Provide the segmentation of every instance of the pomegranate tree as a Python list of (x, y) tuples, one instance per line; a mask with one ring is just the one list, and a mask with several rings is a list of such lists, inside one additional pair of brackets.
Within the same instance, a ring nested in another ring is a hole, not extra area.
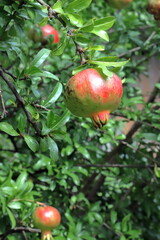
[(41, 239), (44, 240), (51, 240), (53, 239), (51, 234), (51, 230), (56, 227), (60, 224), (61, 218), (59, 211), (55, 208), (51, 206), (41, 206), (37, 208), (36, 208), (34, 212), (33, 213), (33, 222), (36, 228), (40, 229), (41, 231)]
[(95, 69), (87, 69), (82, 71), (71, 77), (66, 86), (64, 94), (65, 102), (68, 109), (75, 115), (81, 117), (89, 117), (92, 119), (93, 123), (97, 128), (101, 128), (107, 123), (110, 112), (114, 111), (118, 106), (120, 102), (122, 95), (122, 82), (120, 78), (114, 73), (111, 77), (107, 77), (103, 74), (99, 72)]
[(154, 17), (156, 20), (160, 20), (160, 0), (148, 0), (147, 9), (148, 12), (154, 15)]
[(134, 0), (107, 0), (110, 6), (118, 9), (121, 9), (125, 7)]

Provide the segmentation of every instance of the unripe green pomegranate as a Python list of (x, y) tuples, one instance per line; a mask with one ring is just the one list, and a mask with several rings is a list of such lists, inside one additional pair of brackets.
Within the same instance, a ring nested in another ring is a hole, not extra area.
[(110, 6), (117, 9), (121, 9), (125, 7), (134, 0), (107, 0)]
[(100, 73), (94, 69), (87, 69), (78, 73), (71, 78), (66, 85), (64, 93), (65, 102), (68, 109), (75, 115), (81, 117), (90, 117), (92, 120), (95, 126), (99, 128), (103, 126), (107, 123), (110, 112), (114, 111), (118, 106), (121, 100), (123, 90), (122, 87), (122, 82), (120, 78), (114, 73), (111, 77), (107, 77)]
[(41, 239), (44, 240), (51, 240), (53, 239), (51, 234), (51, 230), (56, 227), (60, 224), (61, 218), (59, 211), (55, 208), (51, 206), (41, 206), (37, 208), (36, 208), (34, 212), (32, 217), (33, 221), (35, 227), (41, 230)]
[(147, 11), (151, 14), (153, 14), (155, 19), (158, 20), (160, 20), (160, 0), (148, 0), (147, 7)]

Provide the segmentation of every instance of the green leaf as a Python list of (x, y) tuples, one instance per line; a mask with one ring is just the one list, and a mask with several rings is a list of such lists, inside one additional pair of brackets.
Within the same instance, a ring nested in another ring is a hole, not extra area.
[(57, 46), (57, 48), (52, 51), (52, 53), (54, 56), (58, 56), (62, 54), (64, 51), (66, 47), (67, 41), (65, 37), (62, 42), (61, 40), (60, 42)]
[(10, 202), (8, 205), (9, 208), (14, 209), (21, 209), (22, 207), (22, 203), (21, 203), (17, 201), (12, 201), (14, 202)]
[(23, 189), (23, 186), (25, 183), (27, 179), (27, 173), (26, 172), (22, 172), (18, 177), (16, 181), (16, 185), (19, 189), (20, 188), (22, 187)]
[(27, 69), (25, 73), (29, 75), (35, 75), (38, 76), (36, 75), (40, 76), (38, 74), (42, 73), (42, 72), (38, 67), (32, 66), (28, 69)]
[(156, 83), (158, 84), (155, 84), (155, 87), (159, 89), (160, 89), (160, 83)]
[(155, 141), (157, 140), (157, 134), (151, 133), (142, 133), (142, 138), (145, 138), (146, 140)]
[(85, 9), (91, 4), (92, 0), (74, 0), (65, 7), (65, 11), (70, 13), (82, 11), (84, 9)]
[(40, 141), (40, 148), (42, 152), (46, 152), (48, 150), (48, 146), (46, 138), (41, 138)]
[(70, 116), (70, 112), (66, 109), (63, 114), (58, 121), (55, 122), (52, 128), (52, 131), (61, 127), (66, 124), (67, 121), (68, 123)]
[(61, 8), (63, 8), (63, 4), (61, 0), (59, 0), (53, 5), (52, 9), (58, 13), (64, 13), (63, 9)]
[(121, 67), (125, 65), (125, 64), (129, 62), (129, 60), (125, 61), (117, 62), (105, 62), (94, 60), (89, 60), (88, 63), (98, 65), (102, 65), (108, 67)]
[(25, 130), (25, 129), (27, 125), (27, 123), (26, 116), (24, 114), (20, 113), (21, 114), (18, 114), (16, 118), (17, 122), (18, 122), (17, 127), (21, 133), (22, 132)]
[(40, 50), (33, 60), (30, 65), (33, 66), (39, 67), (46, 59), (49, 55), (51, 51), (51, 50), (43, 48), (43, 49)]
[(38, 150), (39, 146), (39, 145), (35, 138), (32, 137), (28, 135), (24, 135), (24, 139), (29, 148), (34, 152), (36, 152)]
[(39, 24), (40, 27), (45, 26), (47, 24), (49, 17), (48, 16), (44, 18), (43, 19)]
[(115, 137), (117, 138), (114, 139), (119, 140), (123, 140), (127, 137), (126, 136), (125, 134), (121, 134)]
[(121, 236), (120, 240), (127, 240), (125, 236), (123, 236), (125, 235)]
[(48, 110), (47, 117), (47, 127), (51, 129), (54, 125), (55, 121), (55, 116), (54, 112), (50, 110), (49, 112)]
[(157, 178), (160, 178), (160, 169), (157, 165), (156, 163), (154, 166), (154, 171)]
[(89, 46), (85, 49), (91, 51), (93, 50), (98, 51), (104, 51), (105, 49), (106, 48), (102, 45), (98, 45), (96, 46)]
[(90, 32), (102, 38), (103, 40), (108, 41), (109, 41), (109, 37), (106, 31), (98, 29), (99, 30), (94, 30), (94, 29)]
[(48, 146), (48, 147), (50, 151), (50, 156), (52, 160), (56, 161), (58, 158), (58, 151), (59, 153), (58, 147), (56, 143), (52, 138), (48, 136), (47, 138)]
[(116, 224), (115, 223), (117, 220), (117, 212), (116, 212), (112, 210), (111, 213), (111, 220), (112, 224)]
[(10, 123), (4, 122), (0, 122), (0, 130), (12, 136), (19, 136), (19, 133), (15, 130), (13, 129), (12, 125), (8, 124)]
[(100, 72), (102, 72), (105, 76), (110, 77), (112, 77), (113, 73), (114, 72), (109, 71), (105, 66), (101, 65), (100, 65), (96, 68), (94, 69), (96, 69)]
[(93, 19), (89, 21), (84, 25), (82, 25), (84, 26), (80, 28), (76, 31), (78, 32), (80, 31), (83, 32), (91, 32), (93, 30), (94, 26), (94, 20)]
[(37, 110), (31, 105), (27, 105), (26, 108), (27, 110), (35, 120), (38, 120), (39, 118), (39, 114)]
[(52, 92), (49, 96), (44, 102), (43, 105), (45, 106), (49, 106), (55, 102), (56, 102), (56, 101), (60, 96), (62, 92), (63, 88), (62, 89), (62, 84), (58, 82), (54, 88)]
[(74, 75), (83, 70), (87, 68), (85, 67), (87, 66), (81, 65), (77, 67), (72, 71), (72, 75)]
[(81, 16), (77, 14), (71, 13), (73, 14), (66, 14), (69, 18), (72, 25), (79, 27), (82, 27), (83, 25), (83, 20)]
[(43, 76), (41, 77), (51, 78), (57, 81), (59, 81), (59, 78), (55, 75), (54, 74), (47, 71), (42, 71), (44, 72), (40, 71), (39, 73), (33, 74), (32, 73), (33, 77), (35, 74), (37, 78), (38, 77), (41, 76), (39, 77)]
[(6, 209), (11, 222), (11, 227), (12, 229), (15, 228), (16, 224), (16, 220), (13, 214), (9, 208)]
[(105, 30), (105, 31), (109, 29), (113, 26), (115, 20), (114, 17), (105, 17), (94, 21), (94, 26), (93, 30), (96, 31), (101, 30)]

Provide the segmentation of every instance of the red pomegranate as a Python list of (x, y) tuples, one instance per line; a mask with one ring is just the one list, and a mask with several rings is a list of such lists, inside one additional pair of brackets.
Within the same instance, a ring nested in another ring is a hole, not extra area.
[(39, 206), (41, 207), (36, 208), (34, 212), (33, 213), (33, 217), (32, 215), (33, 222), (35, 226), (36, 227), (41, 230), (41, 239), (44, 240), (50, 240), (54, 239), (52, 237), (51, 230), (56, 227), (60, 224), (61, 218), (59, 211), (55, 208), (51, 206), (43, 206), (45, 207)]
[(115, 74), (110, 77), (106, 77), (101, 73), (94, 69), (87, 69), (78, 73), (72, 77), (68, 82), (65, 89), (64, 94), (65, 102), (68, 109), (75, 115), (81, 117), (90, 117), (97, 128), (101, 128), (103, 126), (107, 123), (110, 112), (114, 111), (118, 106), (120, 102), (122, 95), (123, 90), (122, 87), (122, 82), (120, 78)]
[(160, 20), (160, 0), (148, 0), (147, 7), (147, 11), (151, 14), (153, 14), (155, 19), (158, 20)]
[(51, 35), (54, 35), (54, 38), (53, 43), (58, 43), (60, 40), (59, 36), (58, 31), (54, 29), (51, 25), (48, 24), (46, 25), (42, 27), (41, 26), (41, 30), (44, 37), (45, 35), (47, 37)]
[(134, 0), (107, 0), (110, 6), (114, 8), (121, 9), (125, 7)]

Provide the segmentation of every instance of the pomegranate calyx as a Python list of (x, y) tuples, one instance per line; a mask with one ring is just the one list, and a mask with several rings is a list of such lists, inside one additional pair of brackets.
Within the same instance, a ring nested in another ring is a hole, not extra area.
[(101, 111), (103, 112), (96, 113), (91, 116), (91, 119), (93, 123), (96, 128), (102, 128), (108, 121), (109, 116), (110, 112), (108, 111)]
[(51, 231), (42, 231), (41, 234), (41, 240), (54, 240), (52, 236)]

